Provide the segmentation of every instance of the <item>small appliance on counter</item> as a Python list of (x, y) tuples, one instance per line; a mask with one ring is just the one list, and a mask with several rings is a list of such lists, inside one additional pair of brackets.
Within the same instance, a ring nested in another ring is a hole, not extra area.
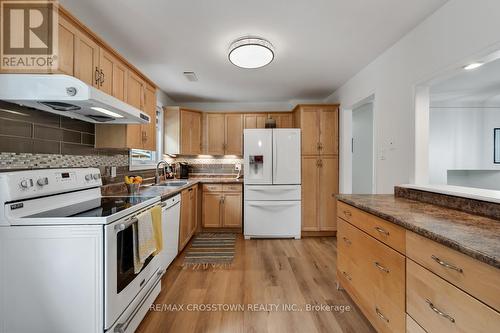
[(176, 163), (176, 178), (183, 179), (188, 179), (189, 175), (189, 164), (186, 162), (180, 162)]

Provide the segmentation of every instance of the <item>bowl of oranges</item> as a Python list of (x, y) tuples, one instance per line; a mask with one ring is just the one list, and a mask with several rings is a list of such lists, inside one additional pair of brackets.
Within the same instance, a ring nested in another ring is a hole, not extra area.
[(140, 185), (142, 184), (143, 180), (144, 179), (140, 176), (125, 176), (125, 183), (127, 187), (128, 193), (132, 194), (136, 194), (138, 193), (140, 189)]

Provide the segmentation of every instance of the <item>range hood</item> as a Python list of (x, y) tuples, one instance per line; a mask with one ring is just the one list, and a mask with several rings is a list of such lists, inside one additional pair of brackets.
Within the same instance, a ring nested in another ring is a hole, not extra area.
[(72, 76), (55, 74), (0, 74), (0, 99), (13, 103), (93, 123), (120, 124), (141, 124), (150, 122), (150, 117), (146, 114), (126, 103), (95, 88)]

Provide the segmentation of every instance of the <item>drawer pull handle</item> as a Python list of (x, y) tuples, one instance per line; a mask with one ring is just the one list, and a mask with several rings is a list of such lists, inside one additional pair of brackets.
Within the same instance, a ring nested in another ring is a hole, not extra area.
[(348, 217), (351, 217), (352, 215), (353, 214), (349, 211), (343, 211), (344, 215)]
[(389, 319), (383, 315), (377, 307), (375, 309), (377, 314), (379, 317), (380, 318), (386, 322), (389, 323)]
[(460, 273), (463, 273), (463, 269), (462, 269), (458, 267), (448, 263), (442, 260), (436, 256), (434, 255), (433, 255), (430, 257), (440, 265), (447, 268), (455, 270)]
[(378, 226), (376, 226), (375, 229), (377, 231), (380, 233), (385, 234), (387, 236), (389, 236), (389, 232), (382, 228)]
[(342, 273), (350, 282), (352, 279), (349, 275), (350, 274), (347, 274), (344, 270)]
[(375, 262), (374, 263), (374, 264), (378, 269), (387, 273), (391, 272), (388, 270), (390, 269), (388, 269), (383, 266), (379, 264), (381, 263)]
[(450, 322), (455, 323), (455, 319), (449, 315), (441, 311), (433, 305), (433, 304), (430, 300), (426, 299), (426, 301), (431, 309), (437, 314), (444, 317), (445, 318), (447, 318)]
[(353, 242), (346, 237), (343, 237), (343, 240), (349, 245), (353, 244), (351, 243)]

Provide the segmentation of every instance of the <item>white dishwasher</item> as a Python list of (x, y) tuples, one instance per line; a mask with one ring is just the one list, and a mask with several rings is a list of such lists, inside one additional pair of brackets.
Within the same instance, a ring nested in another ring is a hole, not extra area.
[(162, 209), (162, 226), (163, 246), (163, 250), (160, 256), (160, 269), (167, 269), (168, 267), (176, 257), (178, 253), (179, 230), (180, 218), (180, 209), (181, 195), (179, 194), (162, 202), (166, 204)]

